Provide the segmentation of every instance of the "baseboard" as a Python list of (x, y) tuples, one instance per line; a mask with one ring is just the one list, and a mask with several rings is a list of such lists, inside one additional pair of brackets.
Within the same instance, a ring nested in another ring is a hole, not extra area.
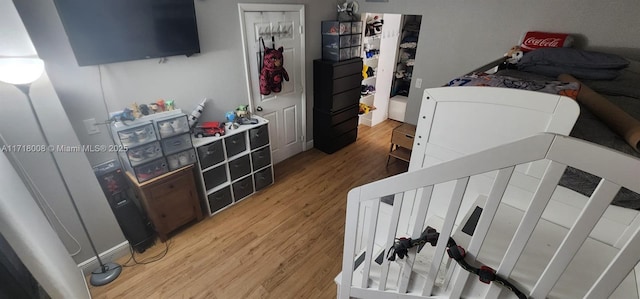
[[(130, 254), (129, 244), (128, 240), (121, 243), (101, 253), (100, 257), (103, 263), (111, 262), (116, 260), (119, 258)], [(99, 264), (96, 257), (93, 257), (77, 265), (85, 276), (89, 275), (94, 270), (99, 268)]]
[(314, 146), (314, 141), (312, 140), (308, 141), (307, 140), (305, 150), (309, 150), (313, 148)]

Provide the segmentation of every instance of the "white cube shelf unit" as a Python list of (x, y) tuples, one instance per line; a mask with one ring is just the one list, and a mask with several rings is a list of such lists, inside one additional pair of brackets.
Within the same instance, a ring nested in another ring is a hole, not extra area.
[(198, 171), (201, 182), (205, 209), (210, 216), (230, 206), (264, 188), (274, 183), (272, 160), (269, 136), (268, 121), (262, 117), (251, 116), (259, 120), (258, 124), (242, 125), (234, 129), (227, 129), (225, 135), (220, 137), (210, 137), (196, 138), (192, 135), (192, 142), (196, 150), (199, 167)]

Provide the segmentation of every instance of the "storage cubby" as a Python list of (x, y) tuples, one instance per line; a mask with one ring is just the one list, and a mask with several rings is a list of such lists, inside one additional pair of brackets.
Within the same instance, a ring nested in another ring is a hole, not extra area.
[(274, 183), (268, 124), (266, 119), (255, 116), (251, 116), (258, 119), (258, 124), (242, 125), (235, 129), (227, 130), (225, 136), (199, 138), (191, 137), (199, 165), (198, 169), (200, 174), (202, 191), (206, 200), (206, 211), (212, 215), (224, 209), (266, 187)]

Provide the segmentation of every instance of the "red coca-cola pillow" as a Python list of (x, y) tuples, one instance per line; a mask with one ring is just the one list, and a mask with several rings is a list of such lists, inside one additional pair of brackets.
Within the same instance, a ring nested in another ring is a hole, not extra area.
[(547, 48), (570, 47), (573, 42), (573, 38), (571, 35), (562, 33), (553, 33), (545, 32), (531, 31), (526, 33), (520, 46), (521, 50), (525, 52), (540, 48)]

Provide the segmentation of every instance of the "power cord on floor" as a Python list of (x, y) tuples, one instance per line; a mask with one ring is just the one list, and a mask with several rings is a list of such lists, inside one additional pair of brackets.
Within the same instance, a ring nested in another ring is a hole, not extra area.
[[(170, 244), (172, 241), (170, 240), (166, 240), (168, 241), (164, 242), (165, 246), (165, 250), (163, 252), (159, 253), (156, 255), (145, 259), (140, 261), (136, 260), (134, 248), (130, 245), (129, 244), (130, 255), (129, 259), (121, 266), (126, 267), (130, 267), (142, 264), (150, 264), (158, 261), (165, 257), (169, 250)], [(134, 264), (128, 264), (133, 260)]]

